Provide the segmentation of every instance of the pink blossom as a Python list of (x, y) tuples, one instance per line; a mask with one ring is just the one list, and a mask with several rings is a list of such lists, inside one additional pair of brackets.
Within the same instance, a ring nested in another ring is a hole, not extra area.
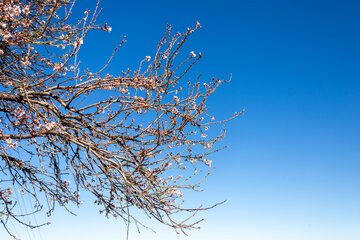
[(196, 102), (192, 102), (192, 107), (195, 111), (196, 107)]
[(10, 33), (6, 33), (8, 34), (2, 36), (3, 40), (6, 42), (7, 42), (14, 36)]
[(204, 161), (206, 165), (211, 166), (212, 161), (207, 159), (203, 159), (203, 161)]
[(26, 58), (25, 60), (24, 58), (20, 61), (21, 65), (26, 66), (30, 66), (31, 64), (31, 62)]
[(53, 69), (55, 71), (56, 71), (60, 70), (61, 66), (61, 63), (55, 63)]
[(24, 14), (27, 15), (30, 13), (30, 5), (26, 5), (23, 10)]
[(175, 114), (179, 113), (178, 109), (174, 107), (173, 109), (172, 107), (172, 113)]

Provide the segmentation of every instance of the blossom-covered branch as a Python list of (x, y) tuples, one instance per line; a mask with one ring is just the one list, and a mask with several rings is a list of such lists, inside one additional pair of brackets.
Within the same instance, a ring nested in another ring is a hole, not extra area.
[[(68, 20), (74, 3), (64, 0), (7, 0), (0, 3), (0, 155), (0, 182), (1, 221), (5, 227), (7, 219), (12, 218), (30, 227), (37, 227), (21, 220), (14, 193), (15, 187), (19, 187), (20, 193), (30, 195), (35, 202), (33, 212), (41, 211), (47, 202), (47, 212), (52, 213), (56, 205), (65, 206), (70, 203), (81, 204), (80, 191), (85, 190), (92, 193), (105, 214), (129, 220), (128, 208), (137, 207), (163, 223), (180, 230), (194, 228), (197, 221), (177, 221), (172, 215), (182, 212), (194, 213), (204, 208), (184, 208), (177, 199), (181, 198), (185, 189), (196, 189), (202, 178), (197, 182), (192, 181), (202, 168), (212, 166), (208, 155), (218, 150), (213, 145), (224, 137), (224, 131), (212, 138), (208, 137), (207, 130), (212, 124), (219, 125), (241, 114), (241, 112), (224, 121), (215, 122), (213, 116), (209, 115), (206, 103), (208, 98), (223, 81), (214, 78), (208, 82), (185, 80), (185, 76), (202, 55), (193, 52), (181, 54), (180, 50), (193, 32), (202, 27), (198, 24), (183, 33), (172, 34), (170, 25), (159, 43), (154, 56), (145, 56), (135, 71), (128, 70), (117, 76), (104, 72), (112, 57), (99, 72), (81, 71), (76, 58), (87, 32), (93, 29), (112, 30), (108, 24), (98, 25), (96, 21), (99, 11), (85, 11), (83, 17), (73, 26)], [(179, 175), (179, 171), (184, 171), (185, 176)], [(131, 214), (130, 219), (137, 220)]]

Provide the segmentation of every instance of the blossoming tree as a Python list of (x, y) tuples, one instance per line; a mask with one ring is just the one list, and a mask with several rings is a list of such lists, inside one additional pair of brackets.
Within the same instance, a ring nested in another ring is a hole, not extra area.
[[(116, 51), (100, 71), (81, 70), (77, 61), (77, 56), (87, 32), (94, 29), (111, 31), (111, 26), (96, 24), (98, 12), (97, 7), (94, 12), (86, 11), (82, 19), (71, 25), (68, 20), (73, 6), (72, 2), (65, 0), (5, 0), (0, 2), (0, 196), (0, 221), (8, 232), (7, 222), (10, 218), (31, 228), (39, 226), (25, 221), (21, 216), (44, 210), (51, 214), (56, 206), (65, 207), (69, 204), (81, 204), (80, 191), (90, 192), (96, 199), (96, 203), (105, 214), (120, 217), (127, 221), (137, 221), (128, 208), (136, 207), (163, 223), (179, 230), (194, 228), (198, 221), (190, 221), (194, 213), (205, 208), (184, 208), (181, 200), (184, 189), (197, 190), (198, 184), (208, 174), (196, 179), (205, 166), (210, 170), (211, 161), (206, 156), (218, 150), (212, 146), (225, 135), (222, 129), (217, 136), (210, 138), (205, 134), (211, 124), (218, 125), (225, 121), (216, 122), (207, 111), (206, 100), (223, 81), (215, 79), (201, 85), (199, 79), (185, 82), (184, 77), (202, 55), (192, 52), (181, 55), (180, 51), (191, 34), (201, 27), (198, 22), (194, 28), (182, 33), (172, 34), (170, 25), (157, 47), (154, 56), (146, 56), (140, 63), (136, 71), (126, 71), (120, 76), (114, 76), (104, 72)], [(29, 213), (19, 212), (18, 194), (28, 195), (35, 204)], [(173, 217), (182, 212), (190, 212), (190, 217), (179, 221)], [(180, 55), (184, 60), (178, 61)]]

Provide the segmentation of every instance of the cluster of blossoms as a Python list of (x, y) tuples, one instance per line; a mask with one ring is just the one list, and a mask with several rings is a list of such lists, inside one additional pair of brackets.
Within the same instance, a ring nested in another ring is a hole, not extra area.
[[(21, 7), (18, 5), (14, 4), (15, 1), (4, 1), (4, 5), (2, 7), (5, 14), (4, 17), (5, 20), (11, 21), (15, 19), (17, 17), (22, 13)], [(29, 13), (29, 7), (27, 4), (26, 8), (26, 12)]]
[(7, 204), (11, 206), (12, 205), (13, 205), (12, 197), (13, 191), (12, 192), (12, 188), (11, 186), (5, 189), (0, 189), (0, 199), (2, 199), (2, 201), (0, 201), (0, 205), (7, 205)]
[(183, 193), (179, 190), (176, 188), (171, 188), (169, 192), (171, 193), (169, 194), (176, 195), (183, 196)]
[(3, 42), (0, 54), (3, 55), (4, 53), (4, 44), (10, 46), (15, 46), (21, 44), (21, 36), (23, 32), (22, 29), (24, 28), (28, 28), (32, 21), (26, 17), (30, 14), (30, 4), (23, 5), (22, 1), (16, 0), (9, 0), (0, 2), (0, 12), (1, 16), (0, 21), (0, 33), (1, 41)]
[(18, 145), (18, 143), (17, 142), (13, 142), (12, 139), (8, 138), (6, 141), (8, 145), (9, 148), (12, 149), (16, 148)]

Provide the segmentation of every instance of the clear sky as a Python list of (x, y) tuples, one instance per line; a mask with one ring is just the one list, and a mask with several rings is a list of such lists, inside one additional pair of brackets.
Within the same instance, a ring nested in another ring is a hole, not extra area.
[[(94, 68), (108, 57), (115, 46), (126, 34), (128, 43), (120, 50), (110, 70), (116, 72), (133, 67), (147, 55), (153, 55), (158, 41), (164, 32), (167, 23), (172, 24), (175, 30), (183, 31), (199, 21), (203, 28), (194, 35), (187, 44), (188, 51), (202, 52), (204, 58), (193, 70), (194, 74), (202, 73), (204, 80), (211, 77), (228, 78), (232, 74), (232, 82), (222, 86), (209, 102), (212, 112), (220, 119), (246, 108), (245, 115), (228, 124), (225, 143), (231, 147), (213, 156), (212, 160), (216, 170), (203, 186), (204, 193), (188, 195), (185, 199), (190, 203), (212, 204), (226, 199), (227, 203), (198, 216), (205, 218), (200, 230), (188, 232), (189, 236), (178, 235), (153, 221), (147, 222), (157, 230), (157, 235), (142, 228), (139, 235), (133, 225), (130, 232), (130, 240), (219, 240), (360, 240), (360, 44), (360, 1), (336, 0), (290, 0), (212, 1), (206, 0), (158, 1), (126, 1), (102, 0), (100, 6), (104, 9), (98, 23), (108, 23), (113, 29), (111, 33), (95, 32), (85, 38), (81, 57), (84, 65)], [(58, 210), (51, 219), (52, 225), (36, 231), (31, 239), (58, 240), (94, 240), (105, 239), (109, 240), (126, 239), (126, 229), (123, 222), (105, 218), (97, 213), (97, 209), (84, 199), (84, 207), (75, 211), (79, 215), (75, 217)], [(76, 17), (87, 8), (92, 9), (96, 4), (95, 0), (78, 0), (74, 12)], [(0, 229), (0, 239), (8, 239), (4, 232)], [(29, 239), (27, 234), (23, 232), (23, 239)]]

